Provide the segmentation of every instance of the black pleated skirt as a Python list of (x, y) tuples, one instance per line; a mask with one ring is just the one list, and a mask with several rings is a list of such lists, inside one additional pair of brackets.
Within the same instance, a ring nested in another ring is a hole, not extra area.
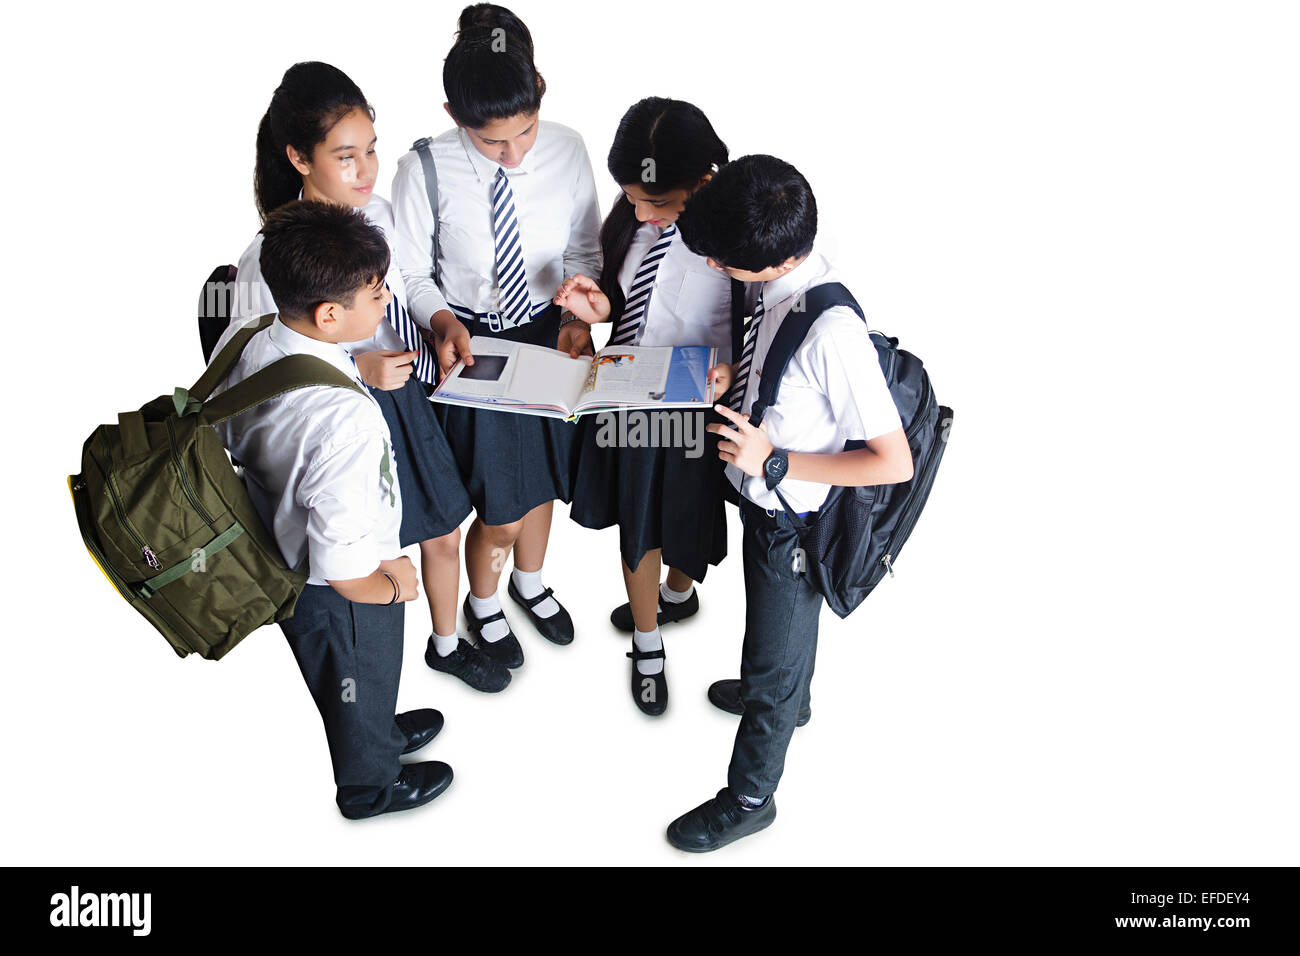
[[(567, 421), (531, 415), (434, 403), (464, 486), (479, 517), (488, 525), (502, 525), (517, 521), (537, 506), (556, 499), (569, 502), (572, 496), (576, 425)], [(554, 306), (525, 325), (495, 333), (495, 337), (554, 348), (558, 337), (559, 308)], [(481, 323), (470, 331), (476, 335), (492, 334)]]
[[(585, 527), (597, 529), (619, 525), (620, 551), (626, 566), (635, 569), (646, 552), (662, 548), (662, 563), (688, 574), (693, 580), (702, 581), (709, 565), (720, 564), (727, 552), (726, 520), (723, 500), (724, 464), (717, 456), (718, 436), (704, 432), (704, 424), (723, 421), (713, 410), (671, 410), (647, 413), (629, 412), (626, 416), (644, 415), (650, 423), (644, 434), (664, 436), (661, 415), (691, 416), (690, 428), (677, 430), (684, 437), (697, 436), (699, 444), (693, 449), (684, 444), (630, 447), (636, 440), (632, 428), (619, 426), (617, 413), (584, 416), (579, 425), (571, 518)], [(612, 436), (627, 435), (626, 446), (609, 445)]]
[(471, 508), (470, 498), (463, 485), (455, 460), (441, 424), (422, 384), (413, 375), (402, 388), (389, 391), (371, 388), (370, 392), (378, 402), (390, 432), (402, 503), (400, 543), (403, 547), (450, 533), (468, 516)]

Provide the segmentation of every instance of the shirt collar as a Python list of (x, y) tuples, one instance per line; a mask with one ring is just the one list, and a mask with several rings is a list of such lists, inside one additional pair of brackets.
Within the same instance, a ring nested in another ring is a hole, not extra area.
[(269, 338), (274, 345), (287, 355), (302, 354), (314, 356), (327, 362), (351, 378), (357, 378), (359, 374), (351, 353), (342, 345), (323, 341), (306, 336), (289, 327), (283, 322), (281, 317), (277, 315), (268, 332)]
[(814, 248), (803, 262), (787, 273), (764, 284), (763, 289), (764, 310), (769, 311), (775, 306), (786, 301), (805, 289), (827, 269), (824, 257)]
[[(504, 169), (499, 164), (489, 159), (476, 149), (470, 140), (467, 131), (458, 126), (457, 133), (463, 149), (475, 172), (476, 176), (481, 183), (494, 183), (498, 170)], [(507, 176), (532, 172), (535, 167), (535, 158), (544, 130), (539, 119), (538, 137), (517, 168), (506, 170)]]

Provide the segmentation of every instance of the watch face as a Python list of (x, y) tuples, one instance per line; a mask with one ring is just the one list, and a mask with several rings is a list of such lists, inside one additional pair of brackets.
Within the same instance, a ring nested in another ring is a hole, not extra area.
[(769, 457), (765, 463), (765, 473), (768, 478), (777, 480), (781, 479), (784, 475), (788, 466), (788, 460), (785, 456), (773, 454)]

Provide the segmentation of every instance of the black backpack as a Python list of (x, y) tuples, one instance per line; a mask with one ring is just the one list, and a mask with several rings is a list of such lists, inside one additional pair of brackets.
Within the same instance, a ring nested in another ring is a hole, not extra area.
[[(953, 415), (952, 409), (937, 404), (931, 382), (919, 358), (897, 347), (897, 339), (870, 332), (884, 376), (899, 413), (913, 458), (913, 478), (899, 484), (857, 487), (833, 486), (821, 508), (806, 521), (793, 512), (778, 487), (775, 492), (796, 528), (804, 554), (804, 568), (833, 611), (842, 619), (860, 605), (887, 573), (893, 575), (893, 566), (929, 495), (945, 447)], [(802, 311), (793, 310), (784, 317), (763, 363), (758, 396), (750, 414), (750, 423), (759, 426), (767, 409), (775, 403), (784, 370), (818, 316), (834, 306), (849, 306), (866, 322), (861, 308), (843, 284), (829, 282), (806, 291)], [(866, 446), (863, 440), (846, 441), (845, 451)]]
[(205, 282), (198, 305), (198, 324), (204, 363), (210, 362), (213, 349), (230, 323), (235, 302), (236, 291), (237, 269), (234, 265), (217, 266)]

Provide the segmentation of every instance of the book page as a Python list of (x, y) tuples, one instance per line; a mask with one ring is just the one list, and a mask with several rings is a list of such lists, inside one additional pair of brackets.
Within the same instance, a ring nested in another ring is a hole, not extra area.
[(612, 405), (651, 407), (657, 406), (674, 407), (709, 403), (712, 399), (707, 381), (707, 373), (715, 351), (706, 346), (662, 347), (617, 346), (604, 349), (596, 353), (577, 408), (607, 407)]
[(472, 336), (470, 344), (474, 365), (459, 363), (436, 388), (433, 398), (477, 405), (514, 405), (556, 409), (569, 412), (587, 376), (590, 357), (571, 358), (566, 354), (553, 349), (485, 336)]

